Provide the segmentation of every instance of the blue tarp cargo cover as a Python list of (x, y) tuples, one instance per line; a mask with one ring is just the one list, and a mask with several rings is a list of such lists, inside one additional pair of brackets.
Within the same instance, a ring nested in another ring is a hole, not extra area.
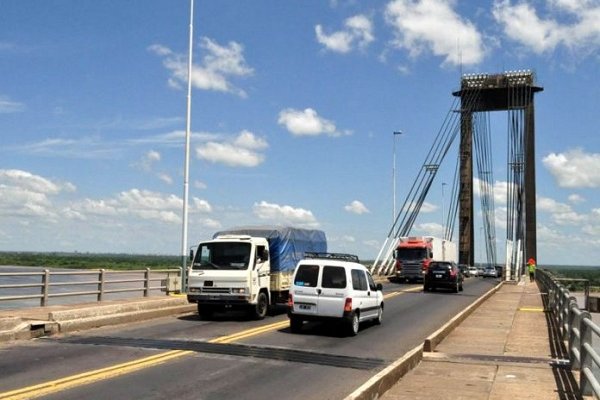
[(252, 226), (248, 227), (239, 227), (217, 232), (213, 236), (213, 238), (223, 235), (247, 235), (255, 237), (264, 237), (269, 241), (270, 253), (271, 272), (291, 272), (295, 269), (297, 262), (304, 258), (304, 252), (327, 252), (327, 246), (325, 232), (318, 230), (302, 229), (298, 228), (277, 226)]

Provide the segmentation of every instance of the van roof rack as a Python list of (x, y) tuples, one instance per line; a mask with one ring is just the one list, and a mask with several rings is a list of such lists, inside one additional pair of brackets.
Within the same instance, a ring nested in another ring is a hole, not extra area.
[(304, 252), (304, 258), (311, 259), (327, 259), (347, 261), (356, 262), (360, 262), (358, 256), (350, 254), (338, 253), (334, 253), (312, 252)]

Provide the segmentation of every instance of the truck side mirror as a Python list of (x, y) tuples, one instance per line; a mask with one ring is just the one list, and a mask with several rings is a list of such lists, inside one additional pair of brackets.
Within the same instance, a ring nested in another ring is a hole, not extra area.
[(269, 251), (266, 249), (264, 249), (261, 255), (261, 258), (264, 263), (266, 261), (269, 260)]
[(192, 261), (194, 257), (194, 250), (192, 249), (190, 249), (189, 256), (189, 260)]

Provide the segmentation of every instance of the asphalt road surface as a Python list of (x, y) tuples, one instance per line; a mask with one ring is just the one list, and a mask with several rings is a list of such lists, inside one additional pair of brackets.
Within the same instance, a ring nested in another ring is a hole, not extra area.
[(200, 320), (197, 315), (161, 318), (149, 321), (96, 329), (69, 335), (8, 344), (0, 346), (0, 398), (89, 399), (262, 399), (269, 398), (292, 399), (343, 399), (386, 366), (422, 342), (425, 338), (499, 282), (495, 279), (467, 278), (460, 294), (441, 291), (424, 293), (421, 285), (414, 285), (389, 283), (384, 285), (385, 307), (383, 325), (363, 324), (358, 336), (346, 337), (337, 326), (314, 323), (306, 324), (301, 334), (291, 334), (286, 314), (281, 313), (261, 321), (250, 320), (243, 314), (218, 314), (210, 321)]

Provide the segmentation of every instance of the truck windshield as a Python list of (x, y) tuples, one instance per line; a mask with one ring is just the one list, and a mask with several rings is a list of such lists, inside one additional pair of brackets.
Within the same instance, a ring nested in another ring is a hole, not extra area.
[(427, 252), (425, 248), (399, 248), (398, 251), (398, 260), (421, 260), (427, 258)]
[(193, 270), (204, 270), (208, 269), (225, 270), (243, 270), (248, 268), (250, 259), (251, 247), (251, 243), (227, 242), (211, 243), (201, 244), (198, 248), (192, 267)]

